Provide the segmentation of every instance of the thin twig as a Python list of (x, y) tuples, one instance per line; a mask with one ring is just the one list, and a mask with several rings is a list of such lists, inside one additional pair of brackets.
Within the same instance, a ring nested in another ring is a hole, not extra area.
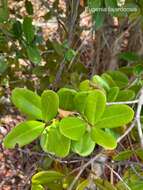
[(130, 101), (116, 102), (109, 102), (105, 105), (110, 105), (123, 104), (134, 104), (139, 102), (138, 98), (137, 100)]
[(18, 151), (25, 154), (31, 155), (42, 156), (40, 157), (45, 156), (46, 156), (52, 159), (53, 160), (58, 162), (62, 164), (68, 164), (81, 162), (81, 161), (85, 159), (81, 158), (83, 159), (69, 160), (61, 160), (60, 158), (56, 157), (53, 155), (52, 155), (49, 153), (40, 152), (32, 151), (28, 149), (24, 149), (18, 148)]
[[(142, 127), (140, 119), (141, 111), (143, 103), (143, 87), (140, 92), (140, 95), (138, 100), (135, 100), (135, 103), (138, 103), (136, 115), (134, 120), (131, 125), (127, 130), (122, 136), (118, 138), (117, 142), (120, 142), (124, 137), (130, 133), (130, 132), (134, 127), (137, 122), (137, 127), (140, 140), (141, 147), (143, 148), (143, 136)], [(125, 104), (124, 102), (123, 104)]]
[(81, 50), (87, 40), (93, 29), (91, 27), (91, 29), (88, 33), (88, 34), (84, 39), (81, 44), (75, 52), (75, 54), (71, 61), (70, 62), (68, 67), (68, 71), (70, 69), (76, 57)]
[(115, 170), (112, 170), (114, 169), (107, 164), (104, 165), (111, 170), (117, 177), (124, 185), (128, 190), (132, 190), (131, 189), (128, 185), (121, 177)]
[(136, 119), (138, 131), (139, 136), (140, 140), (141, 147), (143, 148), (143, 136), (142, 127), (140, 119), (141, 111), (143, 103), (143, 87), (140, 92), (140, 94), (137, 110), (136, 115)]
[(134, 120), (131, 125), (125, 132), (122, 136), (120, 136), (117, 140), (118, 143), (125, 137), (129, 134), (134, 127), (136, 123), (136, 120)]
[(97, 155), (92, 158), (86, 163), (81, 167), (81, 169), (77, 175), (74, 179), (71, 184), (67, 190), (71, 190), (75, 187), (74, 186), (78, 180), (85, 169), (90, 165), (97, 160), (98, 157), (99, 159), (99, 154)]
[(66, 59), (64, 58), (60, 64), (58, 72), (56, 74), (55, 81), (54, 79), (53, 86), (51, 87), (55, 88), (56, 85), (58, 85), (56, 84), (60, 82), (62, 73), (66, 63)]

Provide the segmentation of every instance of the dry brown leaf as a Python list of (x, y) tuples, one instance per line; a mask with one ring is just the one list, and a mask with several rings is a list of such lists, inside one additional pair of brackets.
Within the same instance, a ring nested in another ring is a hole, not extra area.
[(70, 116), (75, 114), (75, 112), (67, 111), (60, 109), (58, 110), (59, 114), (59, 117), (62, 118)]

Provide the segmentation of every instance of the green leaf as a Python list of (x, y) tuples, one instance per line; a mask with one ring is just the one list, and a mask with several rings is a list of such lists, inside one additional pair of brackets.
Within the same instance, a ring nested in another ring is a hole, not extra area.
[[(94, 180), (94, 182), (99, 189), (102, 190), (117, 190), (117, 188), (108, 182), (108, 180), (105, 180), (103, 179), (98, 178)], [(118, 190), (119, 190), (120, 189), (118, 189)], [(122, 190), (123, 190), (123, 189), (122, 188)]]
[(75, 97), (74, 99), (75, 107), (76, 111), (77, 111), (82, 114), (83, 114), (85, 109), (86, 103), (86, 99), (89, 93), (89, 91), (81, 91), (83, 92), (78, 92)]
[(23, 31), (26, 39), (29, 44), (34, 40), (35, 33), (34, 28), (32, 24), (32, 18), (27, 16), (25, 18), (24, 16), (23, 27)]
[(139, 65), (136, 65), (134, 69), (134, 73), (138, 76), (142, 75), (143, 73), (143, 65), (141, 64), (137, 64)]
[(104, 79), (97, 75), (94, 75), (92, 79), (92, 81), (96, 84), (101, 86), (99, 87), (101, 87), (108, 91), (110, 88), (110, 87), (106, 81)]
[(88, 0), (88, 6), (90, 9), (95, 8), (99, 8), (101, 5), (101, 0), (95, 0), (97, 1), (93, 0)]
[(126, 75), (123, 73), (119, 71), (109, 71), (108, 73), (113, 79), (117, 85), (118, 86), (121, 88), (123, 88), (127, 86), (129, 81), (127, 75)]
[[(128, 167), (126, 170), (126, 171), (123, 177), (123, 180), (127, 183), (131, 190), (142, 190), (143, 185), (143, 181), (140, 176), (142, 176), (143, 174), (142, 169), (138, 167), (134, 166), (137, 173), (137, 175), (134, 170)], [(116, 185), (117, 189), (122, 190), (127, 190), (127, 187), (126, 189), (125, 184), (121, 181), (119, 181)]]
[(67, 118), (63, 118), (60, 123), (60, 132), (66, 137), (67, 137), (72, 140), (76, 140), (76, 141), (80, 139), (83, 135), (85, 132), (86, 127), (86, 123), (82, 120), (78, 118), (74, 117), (65, 117)]
[(25, 2), (25, 6), (26, 10), (29, 15), (33, 15), (33, 6), (31, 2), (32, 1), (26, 0)]
[(85, 80), (81, 82), (79, 87), (80, 91), (87, 91), (92, 90), (92, 87), (90, 85), (90, 81), (89, 80)]
[(64, 48), (61, 43), (57, 42), (58, 41), (54, 41), (53, 40), (52, 45), (56, 52), (59, 56), (63, 56), (64, 54)]
[(19, 38), (22, 36), (22, 25), (20, 21), (15, 21), (13, 24), (13, 28), (12, 28), (14, 36), (18, 39)]
[(128, 76), (134, 75), (133, 74), (134, 68), (135, 67), (131, 66), (126, 67), (128, 66), (123, 66), (119, 68), (119, 72), (120, 71), (124, 73)]
[(63, 187), (61, 179), (59, 182), (58, 180), (47, 184), (48, 190), (63, 190)]
[(105, 4), (107, 8), (117, 8), (117, 0), (105, 0)]
[(0, 76), (2, 74), (7, 70), (8, 66), (8, 65), (4, 57), (2, 56), (0, 56)]
[(61, 109), (72, 111), (75, 109), (74, 102), (75, 94), (76, 96), (77, 92), (75, 90), (66, 88), (62, 88), (58, 91), (59, 99), (59, 104), (61, 105), (59, 105)]
[(95, 142), (92, 140), (90, 135), (89, 132), (86, 132), (81, 138), (79, 141), (73, 141), (72, 144), (72, 151), (73, 151), (81, 156), (84, 156), (82, 157), (90, 155), (93, 151), (95, 146)]
[(83, 181), (77, 186), (76, 190), (85, 190), (85, 188), (87, 188), (90, 182), (89, 183), (89, 179), (88, 181), (87, 179)]
[(107, 106), (104, 113), (103, 114), (101, 118), (97, 124), (96, 122), (96, 127), (101, 128), (113, 128), (122, 126), (128, 123), (133, 120), (134, 115), (134, 111), (129, 106), (125, 105), (110, 105), (112, 106)]
[(84, 113), (88, 121), (93, 125), (95, 125), (96, 122), (99, 121), (99, 120), (103, 113), (105, 108), (106, 102), (106, 98), (104, 94), (102, 94), (104, 93), (98, 90), (95, 90), (89, 94), (86, 100), (85, 112)]
[(31, 190), (44, 190), (45, 188), (41, 185), (32, 185)]
[(39, 49), (35, 46), (27, 46), (26, 51), (27, 51), (27, 55), (30, 61), (36, 65), (40, 64), (41, 60), (41, 57)]
[(30, 143), (34, 140), (41, 134), (44, 129), (44, 126), (45, 124), (41, 122), (35, 121), (28, 121), (21, 123), (11, 130), (5, 138), (4, 141), (4, 146), (7, 148), (14, 148), (18, 143), (19, 147), (21, 147)]
[(112, 87), (109, 91), (107, 95), (107, 101), (110, 102), (114, 102), (116, 99), (119, 93), (119, 87)]
[(15, 88), (12, 92), (12, 101), (21, 112), (27, 115), (32, 118), (38, 119), (42, 119), (41, 104), (41, 98), (35, 93), (27, 89), (23, 88)]
[(47, 184), (55, 181), (56, 180), (63, 180), (61, 179), (65, 176), (61, 173), (56, 171), (43, 171), (39, 172), (32, 177), (32, 183), (35, 184), (47, 185)]
[(51, 90), (47, 90), (43, 92), (41, 98), (41, 106), (43, 118), (45, 122), (49, 121), (54, 118), (57, 114), (59, 106), (59, 99), (58, 95), (53, 91)]
[(143, 160), (143, 149), (138, 148), (140, 149), (135, 150), (135, 152), (140, 159)]
[(76, 54), (76, 52), (72, 49), (68, 49), (65, 53), (65, 58), (67, 61), (71, 61)]
[(125, 150), (127, 151), (123, 151), (118, 154), (112, 158), (116, 161), (122, 161), (130, 159), (130, 158), (133, 154), (133, 151), (129, 150)]
[(104, 22), (105, 18), (105, 14), (102, 12), (99, 11), (93, 14), (93, 18), (95, 21), (96, 30), (98, 30), (103, 27)]
[(8, 0), (1, 0), (0, 3), (0, 23), (4, 23), (3, 22), (8, 20), (9, 15), (8, 6)]
[(110, 87), (113, 87), (117, 86), (115, 82), (109, 74), (105, 73), (100, 76), (107, 82)]
[(47, 127), (44, 131), (41, 137), (40, 143), (42, 148), (45, 152), (48, 152), (54, 154), (59, 157), (65, 157), (69, 154), (71, 141), (66, 137), (61, 134), (58, 126), (52, 124), (52, 125)]
[[(109, 8), (112, 10), (113, 10), (118, 7), (117, 2), (117, 0), (105, 0), (105, 4), (106, 8), (110, 9)], [(119, 12), (109, 11), (108, 14), (110, 14), (112, 16), (118, 16), (117, 13)]]
[(111, 133), (107, 132), (104, 131), (95, 127), (93, 127), (91, 132), (91, 136), (92, 140), (96, 142), (98, 144), (106, 149), (115, 149), (117, 145), (117, 143), (115, 138), (112, 134), (111, 136)]
[(133, 61), (138, 61), (139, 59), (139, 57), (136, 53), (132, 52), (124, 52), (119, 54), (119, 58), (126, 61), (130, 61), (128, 62), (132, 61), (135, 62)]
[(132, 90), (121, 90), (118, 95), (116, 99), (117, 102), (122, 101), (126, 101), (133, 100), (135, 96), (135, 92)]

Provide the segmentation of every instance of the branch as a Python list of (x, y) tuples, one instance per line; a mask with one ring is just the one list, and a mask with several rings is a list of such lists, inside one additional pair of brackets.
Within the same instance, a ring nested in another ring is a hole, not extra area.
[[(129, 134), (132, 129), (134, 128), (135, 124), (137, 124), (137, 127), (140, 140), (141, 147), (143, 148), (143, 136), (142, 127), (140, 119), (141, 111), (143, 104), (143, 87), (140, 92), (140, 95), (138, 100), (135, 100), (135, 103), (138, 103), (137, 110), (135, 118), (133, 122), (129, 128), (127, 130), (122, 136), (118, 138), (117, 142), (120, 142), (125, 136)], [(132, 102), (127, 102), (130, 103)]]
[(110, 102), (105, 105), (115, 105), (118, 104), (116, 105), (121, 104), (134, 104), (139, 102), (138, 98), (137, 100), (130, 101), (116, 102)]
[(98, 159), (100, 154), (102, 155), (102, 153), (101, 153), (99, 154), (98, 154), (92, 158), (86, 163), (81, 167), (81, 169), (77, 175), (74, 179), (71, 184), (67, 190), (71, 190), (75, 187), (74, 186), (80, 177), (83, 172), (87, 167), (93, 163)]
[(125, 132), (124, 134), (117, 139), (117, 143), (118, 143), (125, 137), (129, 134), (134, 127), (136, 123), (136, 120), (134, 120), (131, 125)]
[(56, 74), (55, 79), (52, 85), (53, 90), (57, 85), (57, 83), (59, 83), (61, 79), (61, 76), (65, 66), (66, 62), (66, 61), (64, 57), (62, 61), (60, 64), (59, 69)]
[(112, 171), (112, 173), (114, 173), (115, 174), (117, 178), (121, 181), (128, 190), (132, 190), (131, 189), (128, 185), (121, 177), (114, 169), (107, 164), (104, 165)]
[(89, 31), (87, 35), (82, 42), (78, 48), (75, 52), (75, 54), (69, 64), (68, 69), (69, 71), (74, 61), (78, 54), (81, 50), (83, 47), (85, 43), (88, 39), (90, 34), (91, 34), (93, 29), (91, 27), (91, 30)]
[(140, 95), (138, 105), (136, 115), (136, 119), (135, 117), (137, 124), (138, 132), (140, 140), (141, 147), (143, 148), (143, 136), (142, 127), (140, 119), (141, 111), (143, 103), (143, 87), (140, 92)]

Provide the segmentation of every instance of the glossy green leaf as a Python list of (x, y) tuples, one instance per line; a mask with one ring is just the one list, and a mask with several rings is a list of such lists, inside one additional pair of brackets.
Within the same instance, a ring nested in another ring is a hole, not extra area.
[(33, 6), (31, 2), (32, 1), (26, 0), (25, 3), (25, 7), (28, 14), (31, 15), (33, 14)]
[(59, 157), (65, 157), (69, 154), (71, 141), (66, 137), (61, 134), (59, 130), (59, 127), (53, 124), (53, 125), (47, 127), (44, 131), (41, 137), (40, 143), (42, 148), (45, 152), (48, 152), (55, 155)]
[(93, 127), (91, 132), (91, 136), (92, 140), (96, 142), (98, 144), (106, 149), (115, 149), (117, 145), (117, 143), (115, 137), (108, 132), (106, 132), (103, 130), (99, 129), (95, 127)]
[(108, 73), (113, 79), (117, 85), (118, 86), (121, 88), (123, 88), (127, 86), (129, 81), (127, 75), (126, 75), (123, 73), (119, 71), (109, 71)]
[(80, 91), (87, 91), (92, 90), (92, 87), (90, 85), (90, 81), (89, 80), (85, 80), (81, 82), (79, 87)]
[(86, 100), (85, 112), (84, 113), (88, 121), (89, 122), (93, 125), (95, 125), (96, 122), (99, 121), (99, 120), (102, 115), (104, 111), (106, 102), (106, 98), (102, 91), (96, 90), (95, 90), (89, 94)]
[(66, 88), (62, 88), (58, 91), (59, 99), (59, 105), (61, 109), (72, 111), (75, 109), (74, 100), (75, 96), (77, 92), (75, 90)]
[(118, 94), (118, 95), (116, 99), (117, 102), (124, 101), (129, 101), (134, 99), (135, 97), (135, 92), (132, 90), (121, 90)]
[(100, 76), (107, 82), (110, 87), (113, 87), (117, 86), (115, 82), (111, 76), (109, 74), (105, 73)]
[(110, 102), (114, 102), (116, 99), (119, 93), (119, 87), (112, 87), (109, 91), (107, 95), (107, 101)]
[(90, 134), (87, 132), (86, 132), (79, 141), (73, 141), (72, 144), (72, 151), (73, 151), (81, 156), (86, 156), (90, 155), (93, 151), (95, 146), (95, 143), (91, 138)]
[(89, 91), (81, 91), (83, 92), (78, 92), (75, 97), (74, 99), (75, 107), (76, 111), (83, 114), (85, 110), (86, 103), (86, 99), (89, 93)]
[(118, 154), (112, 158), (116, 161), (122, 161), (130, 159), (130, 158), (133, 154), (133, 151), (129, 150), (125, 150), (127, 151), (123, 151)]
[(72, 140), (76, 140), (76, 141), (80, 139), (83, 135), (85, 132), (86, 127), (86, 123), (82, 120), (76, 117), (65, 117), (67, 118), (63, 118), (60, 123), (60, 132), (66, 137), (67, 137)]
[(31, 190), (45, 190), (45, 188), (41, 185), (32, 185)]
[(56, 180), (58, 181), (51, 182), (47, 184), (48, 189), (51, 190), (63, 190), (62, 181), (60, 180), (61, 181)]
[(47, 90), (43, 92), (41, 98), (41, 107), (43, 118), (45, 122), (49, 121), (54, 118), (57, 114), (59, 106), (59, 99), (58, 95), (53, 91), (51, 90)]
[(44, 130), (44, 126), (45, 124), (41, 122), (35, 121), (27, 121), (22, 123), (21, 123), (16, 126), (16, 127), (11, 130), (5, 138), (4, 141), (4, 146), (7, 148), (13, 148), (18, 144), (19, 147), (21, 147), (30, 143), (34, 140), (40, 135), (41, 135), (42, 131)]
[(30, 61), (36, 65), (40, 64), (41, 62), (41, 57), (39, 49), (35, 46), (27, 46), (26, 51), (27, 51), (27, 55)]
[(12, 92), (12, 101), (19, 110), (23, 113), (27, 115), (32, 118), (38, 119), (42, 119), (41, 104), (41, 98), (35, 93), (30, 90), (23, 88), (15, 88)]
[(99, 122), (97, 124), (96, 122), (96, 127), (101, 128), (113, 128), (122, 126), (132, 121), (132, 120), (134, 116), (134, 111), (129, 106), (125, 105), (110, 105), (112, 106), (107, 106)]
[(23, 27), (23, 31), (26, 39), (29, 44), (34, 40), (35, 33), (34, 28), (32, 24), (32, 18), (27, 16), (25, 18), (24, 16)]
[(92, 81), (96, 84), (101, 86), (99, 87), (102, 87), (106, 90), (108, 91), (110, 88), (110, 87), (106, 81), (101, 77), (98, 75), (94, 75), (92, 79)]
[(56, 171), (43, 171), (39, 172), (32, 177), (32, 183), (35, 184), (47, 185), (49, 183), (53, 182), (57, 180), (63, 180), (61, 179), (65, 176), (61, 173)]

